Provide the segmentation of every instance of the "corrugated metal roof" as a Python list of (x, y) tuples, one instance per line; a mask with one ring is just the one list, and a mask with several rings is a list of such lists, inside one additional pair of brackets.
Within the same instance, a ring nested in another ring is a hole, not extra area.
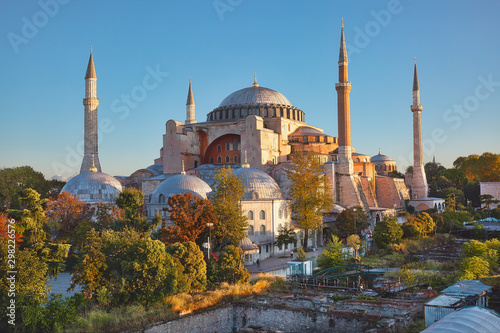
[(476, 306), (472, 307), (466, 307), (460, 310), (452, 312), (430, 326), (421, 333), (466, 333), (464, 332), (473, 333), (498, 333), (500, 326), (500, 315), (496, 312), (490, 309), (488, 309), (481, 307)]
[(480, 295), (485, 292), (491, 292), (491, 287), (485, 284), (478, 280), (463, 280), (443, 290), (441, 294), (447, 294), (470, 295)]
[(441, 295), (437, 297), (426, 303), (425, 304), (425, 305), (438, 306), (455, 307), (464, 302), (466, 296), (455, 296), (445, 295)]

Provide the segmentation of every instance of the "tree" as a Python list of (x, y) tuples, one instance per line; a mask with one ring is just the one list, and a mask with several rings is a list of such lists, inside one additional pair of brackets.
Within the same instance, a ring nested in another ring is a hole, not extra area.
[(118, 196), (116, 200), (116, 205), (124, 211), (124, 218), (116, 224), (120, 230), (124, 227), (128, 227), (143, 233), (149, 232), (162, 221), (158, 219), (155, 219), (149, 222), (142, 212), (142, 208), (144, 203), (144, 194), (136, 188), (131, 187), (123, 190)]
[(316, 261), (318, 268), (322, 270), (343, 265), (347, 262), (348, 255), (343, 250), (343, 245), (337, 236), (333, 235), (332, 234), (331, 238), (326, 245), (322, 253), (318, 256)]
[(243, 252), (240, 248), (230, 245), (225, 247), (224, 251), (217, 262), (217, 266), (218, 282), (226, 282), (232, 284), (241, 283), (245, 283), (249, 281), (250, 275), (244, 265)]
[(21, 166), (23, 167), (8, 168), (0, 169), (0, 209), (21, 209), (20, 202), (20, 198), (26, 196), (26, 190), (29, 188), (33, 189), (39, 193), (43, 199), (52, 196), (56, 196), (61, 190), (65, 183), (57, 180), (46, 180), (41, 172), (37, 172), (31, 166)]
[(490, 205), (500, 203), (500, 200), (496, 200), (493, 195), (487, 194), (482, 194), (484, 195), (480, 195), (480, 199), (481, 205), (484, 205), (488, 211), (489, 209), (490, 211)]
[(33, 247), (38, 244), (43, 244), (47, 237), (45, 230), (47, 222), (47, 219), (45, 215), (43, 205), (49, 200), (45, 199), (40, 199), (40, 195), (34, 190), (30, 188), (26, 190), (26, 195), (23, 199), (26, 207), (22, 214), (22, 220), (21, 224), (23, 232), (23, 236), (25, 240), (24, 245), (28, 247)]
[(361, 230), (366, 229), (369, 225), (368, 217), (361, 206), (357, 206), (347, 209), (343, 210), (337, 217), (338, 227), (344, 234), (359, 234)]
[(358, 252), (361, 243), (359, 235), (349, 235), (351, 236), (347, 237), (346, 242), (347, 247), (351, 248), (354, 252), (354, 258), (358, 258)]
[(422, 213), (417, 214), (415, 218), (415, 223), (419, 230), (422, 236), (425, 237), (434, 231), (435, 225), (435, 224), (432, 218), (429, 214), (425, 212), (420, 212)]
[(489, 264), (486, 260), (482, 258), (477, 256), (465, 258), (460, 262), (460, 268), (461, 274), (459, 278), (461, 280), (473, 280), (478, 279), (482, 277), (488, 276), (490, 269)]
[(193, 290), (205, 290), (207, 283), (207, 266), (204, 260), (203, 252), (202, 252), (197, 244), (193, 242), (186, 242), (182, 243), (175, 243), (166, 247), (166, 251), (176, 260), (178, 261), (182, 268), (178, 272), (178, 292), (189, 292)]
[(405, 178), (404, 174), (403, 174), (400, 172), (396, 170), (392, 170), (394, 171), (390, 171), (388, 174), (389, 177), (397, 178), (401, 178), (403, 179)]
[(46, 206), (45, 212), (52, 230), (52, 235), (55, 240), (65, 242), (69, 242), (73, 243), (71, 239), (77, 229), (79, 224), (86, 220), (90, 220), (92, 216), (92, 211), (89, 205), (81, 201), (70, 193), (66, 192), (59, 194), (55, 200), (49, 200)]
[(399, 243), (403, 234), (401, 227), (398, 223), (396, 218), (392, 217), (384, 217), (384, 219), (376, 224), (374, 230), (373, 235), (373, 239), (379, 248), (386, 248), (390, 244), (395, 244)]
[(305, 153), (299, 152), (293, 154), (293, 158), (292, 163), (287, 172), (290, 182), (289, 195), (292, 199), (291, 209), (297, 222), (304, 231), (304, 242), (303, 247), (307, 249), (308, 243), (308, 236), (309, 231), (319, 230), (322, 225), (323, 212), (330, 210), (333, 205), (333, 198), (327, 181), (327, 177), (323, 174), (320, 159), (310, 152)]
[(500, 181), (500, 154), (493, 154), (488, 152), (484, 152), (481, 156), (477, 155), (470, 155), (466, 157), (460, 157), (455, 160), (453, 164), (455, 168), (464, 172), (467, 177), (470, 181), (495, 182)]
[(102, 251), (102, 241), (100, 235), (92, 228), (88, 233), (82, 248), (78, 255), (79, 259), (77, 264), (73, 272), (70, 289), (73, 291), (76, 285), (81, 285), (83, 295), (88, 299), (92, 298), (94, 293), (100, 288), (105, 286), (107, 283), (104, 278), (104, 273), (107, 269), (106, 258)]
[(170, 214), (170, 219), (175, 225), (166, 227), (165, 232), (162, 237), (165, 243), (170, 244), (177, 242), (195, 242), (199, 236), (207, 227), (207, 223), (213, 223), (215, 227), (218, 223), (210, 200), (197, 197), (190, 193), (185, 193), (172, 196), (168, 198), (168, 206), (167, 210)]
[(276, 244), (279, 248), (283, 247), (284, 255), (285, 253), (285, 249), (288, 245), (289, 244), (294, 243), (296, 242), (295, 233), (290, 226), (290, 228), (287, 228), (287, 226), (285, 226), (280, 228), (279, 233), (276, 239)]
[(220, 168), (215, 173), (215, 189), (212, 196), (212, 203), (217, 220), (212, 231), (213, 244), (215, 249), (221, 249), (228, 245), (237, 246), (245, 236), (245, 232), (248, 227), (247, 218), (242, 212), (240, 201), (245, 193), (245, 189), (242, 181), (240, 177), (233, 174), (231, 168)]
[(489, 268), (494, 269), (498, 267), (499, 256), (498, 251), (498, 239), (496, 242), (492, 240), (484, 243), (476, 240), (471, 241), (463, 244), (462, 247), (462, 251), (467, 258), (475, 257), (479, 257), (487, 261), (489, 265)]

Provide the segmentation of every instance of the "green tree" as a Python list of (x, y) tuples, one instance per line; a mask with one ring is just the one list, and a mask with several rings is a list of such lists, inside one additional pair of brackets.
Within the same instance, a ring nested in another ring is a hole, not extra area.
[(212, 203), (217, 220), (212, 231), (213, 244), (214, 248), (219, 250), (228, 245), (237, 246), (245, 236), (245, 232), (248, 227), (247, 218), (242, 212), (240, 201), (245, 193), (245, 189), (242, 181), (240, 177), (234, 174), (230, 168), (219, 168), (215, 174), (215, 189), (212, 196)]
[(470, 155), (466, 157), (460, 157), (455, 160), (453, 164), (455, 168), (464, 172), (467, 177), (470, 181), (495, 182), (500, 181), (500, 154), (493, 154), (488, 152), (484, 152), (481, 156), (477, 155)]
[(284, 255), (285, 253), (285, 249), (288, 245), (289, 244), (294, 243), (297, 241), (295, 235), (295, 233), (290, 226), (290, 228), (286, 228), (288, 227), (286, 226), (279, 228), (279, 233), (276, 239), (276, 244), (280, 250), (283, 246)]
[(104, 273), (107, 269), (106, 258), (102, 251), (102, 241), (99, 233), (92, 228), (87, 234), (81, 250), (78, 254), (79, 259), (73, 272), (71, 283), (71, 290), (73, 290), (77, 284), (81, 286), (83, 295), (88, 299), (92, 298), (94, 293), (100, 288), (105, 286), (107, 283), (104, 278)]
[(346, 240), (346, 245), (353, 250), (354, 254), (354, 258), (358, 258), (358, 251), (360, 247), (361, 243), (359, 235), (350, 235)]
[(484, 259), (480, 257), (476, 256), (471, 256), (473, 257), (468, 257), (461, 260), (460, 267), (460, 271), (461, 273), (459, 279), (462, 280), (473, 280), (478, 279), (482, 277), (488, 276), (490, 270), (489, 263)]
[(482, 242), (475, 240), (470, 240), (472, 241), (462, 244), (462, 251), (467, 258), (474, 257), (479, 257), (487, 261), (489, 265), (489, 268), (494, 269), (498, 267), (499, 256), (498, 251), (498, 243), (492, 240), (487, 242)]
[(297, 222), (304, 231), (304, 242), (303, 247), (307, 248), (308, 245), (309, 231), (319, 230), (322, 226), (323, 211), (329, 211), (333, 205), (333, 198), (328, 183), (327, 177), (323, 174), (323, 170), (320, 159), (311, 152), (304, 153), (299, 152), (293, 154), (292, 164), (287, 171), (290, 182), (289, 195), (292, 200), (291, 208)]
[(385, 217), (382, 221), (378, 222), (375, 226), (373, 234), (373, 239), (379, 248), (386, 248), (390, 244), (395, 244), (399, 243), (403, 234), (401, 227), (398, 223), (396, 218), (392, 217)]
[(338, 228), (345, 234), (359, 234), (361, 230), (365, 229), (370, 226), (368, 217), (361, 206), (358, 206), (343, 210), (337, 217), (337, 224)]
[(297, 259), (301, 261), (303, 261), (307, 260), (307, 258), (304, 248), (301, 246), (297, 248)]
[(218, 283), (225, 282), (232, 284), (239, 283), (245, 283), (249, 281), (250, 275), (244, 265), (243, 252), (240, 248), (230, 245), (225, 247), (224, 251), (217, 262)]
[(155, 219), (150, 221), (143, 215), (144, 195), (141, 190), (131, 187), (123, 190), (118, 196), (116, 200), (116, 205), (124, 211), (124, 218), (114, 226), (121, 230), (124, 227), (128, 227), (140, 232), (145, 233), (150, 232), (154, 228), (159, 225), (162, 219)]
[(333, 235), (332, 234), (331, 238), (326, 245), (322, 253), (318, 256), (316, 261), (318, 268), (322, 270), (334, 267), (340, 266), (346, 263), (348, 258), (348, 254), (343, 251), (343, 245), (337, 236)]
[(429, 214), (425, 212), (420, 212), (422, 213), (417, 214), (415, 218), (415, 222), (422, 236), (425, 237), (433, 232), (435, 228), (435, 224), (432, 218)]
[(23, 245), (27, 247), (35, 247), (39, 244), (42, 244), (48, 238), (45, 230), (47, 225), (47, 218), (46, 218), (43, 205), (49, 200), (45, 199), (40, 199), (40, 195), (33, 189), (30, 188), (26, 190), (26, 196), (22, 199), (26, 207), (23, 212), (21, 224), (22, 227), (21, 232), (23, 233), (24, 241)]
[(480, 195), (480, 199), (481, 205), (484, 205), (487, 210), (490, 210), (490, 207), (491, 205), (500, 203), (500, 201), (495, 199), (493, 195), (487, 194), (482, 194), (484, 195)]
[(185, 193), (172, 196), (168, 198), (168, 211), (170, 215), (169, 219), (175, 224), (166, 228), (161, 240), (165, 243), (170, 244), (177, 242), (195, 242), (203, 231), (207, 228), (207, 223), (212, 223), (215, 227), (217, 223), (215, 214), (210, 200), (197, 197), (190, 193)]
[(181, 266), (182, 266), (178, 273), (179, 274), (178, 281), (178, 292), (189, 292), (193, 290), (205, 290), (207, 283), (207, 266), (204, 260), (203, 252), (202, 252), (197, 244), (193, 242), (185, 242), (183, 243), (175, 243), (166, 247), (166, 252), (173, 256), (174, 260), (178, 260)]

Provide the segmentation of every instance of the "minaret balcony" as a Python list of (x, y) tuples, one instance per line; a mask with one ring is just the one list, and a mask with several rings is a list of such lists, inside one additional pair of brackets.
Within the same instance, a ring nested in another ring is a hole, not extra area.
[(336, 83), (335, 86), (336, 88), (341, 87), (351, 87), (351, 82), (342, 82), (340, 83)]

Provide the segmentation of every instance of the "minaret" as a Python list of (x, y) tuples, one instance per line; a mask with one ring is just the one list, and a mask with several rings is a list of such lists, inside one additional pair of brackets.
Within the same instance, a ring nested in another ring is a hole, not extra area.
[(185, 124), (189, 124), (196, 123), (195, 114), (195, 104), (192, 89), (191, 83), (191, 79), (189, 79), (189, 87), (187, 100), (186, 107), (186, 117)]
[(421, 124), (421, 112), (424, 108), (420, 103), (420, 92), (417, 72), (416, 57), (415, 59), (413, 89), (413, 103), (411, 106), (411, 110), (413, 113), (413, 144), (414, 154), (413, 177), (411, 187), (412, 195), (412, 199), (418, 199), (427, 197), (428, 193), (428, 188), (424, 166), (423, 159), (422, 131)]
[(96, 93), (96, 83), (97, 79), (94, 64), (92, 52), (92, 47), (85, 77), (85, 97), (83, 101), (85, 117), (84, 138), (84, 155), (80, 171), (80, 173), (88, 172), (94, 166), (98, 172), (101, 172), (101, 168), (98, 155), (98, 110), (99, 100)]
[(353, 167), (351, 145), (350, 114), (350, 98), (351, 84), (348, 80), (348, 60), (344, 34), (344, 23), (342, 18), (342, 24), (339, 59), (338, 63), (339, 69), (339, 82), (335, 86), (338, 97), (338, 136), (339, 140), (338, 155), (338, 172), (345, 174), (353, 174)]

